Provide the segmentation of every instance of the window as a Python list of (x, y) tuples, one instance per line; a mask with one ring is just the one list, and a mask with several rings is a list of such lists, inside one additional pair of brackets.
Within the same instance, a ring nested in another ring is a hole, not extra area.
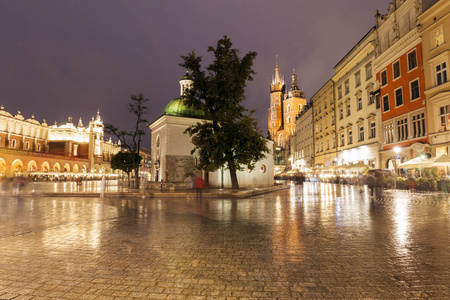
[(291, 108), (290, 110), (290, 105), (287, 105), (286, 111), (287, 113), (290, 112)]
[(387, 85), (387, 71), (385, 70), (384, 69), (381, 73), (381, 86), (383, 86)]
[(350, 116), (351, 114), (351, 109), (350, 104), (347, 104), (346, 108), (347, 106), (346, 112), (347, 110), (347, 116)]
[(321, 112), (321, 103), (319, 103), (318, 108), (320, 114)]
[(361, 84), (361, 79), (360, 72), (357, 72), (355, 75), (355, 87), (359, 87)]
[(412, 120), (413, 134), (413, 138), (416, 138), (425, 136), (426, 132), (425, 123), (425, 113), (420, 113), (416, 115), (413, 115)]
[(380, 95), (378, 92), (375, 96), (376, 109), (379, 109), (381, 106), (380, 99)]
[(417, 57), (416, 50), (415, 50), (407, 54), (408, 60), (408, 71), (412, 71), (411, 70), (416, 68), (417, 66)]
[(25, 150), (29, 150), (29, 143), (28, 140), (25, 144)]
[(325, 99), (324, 104), (324, 109), (327, 109), (327, 101)]
[(419, 84), (419, 80), (417, 79), (410, 83), (411, 99), (412, 100), (418, 99), (420, 96)]
[(37, 144), (37, 151), (41, 151), (41, 144), (39, 144), (41, 143)]
[(375, 138), (376, 136), (376, 124), (375, 122), (371, 122), (370, 125), (370, 138)]
[(334, 113), (331, 117), (331, 125), (333, 126), (335, 123), (335, 118)]
[(368, 99), (369, 99), (368, 104), (369, 105), (373, 104), (375, 101), (375, 97), (373, 93), (374, 92), (369, 92)]
[(359, 129), (359, 141), (364, 141), (364, 126), (360, 126)]
[(336, 148), (336, 137), (337, 136), (333, 135), (332, 142), (333, 148)]
[(396, 107), (403, 105), (403, 101), (402, 88), (400, 88), (396, 90), (395, 91)]
[(291, 123), (291, 118), (289, 117), (287, 117), (286, 122), (287, 124)]
[(393, 123), (389, 123), (384, 125), (384, 143), (386, 144), (393, 143), (394, 139), (394, 132)]
[(321, 141), (320, 146), (320, 151), (323, 152), (323, 141)]
[(445, 131), (450, 130), (450, 105), (448, 105), (440, 107), (440, 116), (439, 114), (440, 122), (440, 127), (439, 131)]
[(432, 35), (434, 47), (437, 47), (443, 44), (444, 40), (443, 32), (442, 28), (443, 27), (439, 28), (432, 33)]
[(385, 112), (390, 110), (389, 105), (389, 95), (387, 94), (383, 96), (383, 111)]
[(340, 108), (340, 112), (339, 117), (340, 115), (340, 120), (344, 119), (343, 118), (343, 108)]
[(326, 146), (327, 144), (326, 150), (329, 150), (330, 149), (330, 145), (329, 140), (328, 138), (326, 142), (327, 142)]
[(446, 66), (446, 62), (444, 62), (436, 66), (436, 79), (437, 85), (440, 85), (446, 82), (447, 82)]
[(393, 78), (394, 80), (401, 76), (400, 71), (400, 62), (399, 60), (394, 63), (393, 64)]
[(16, 146), (16, 141), (14, 138), (11, 142), (11, 148), (15, 148)]
[(405, 118), (403, 119), (397, 120), (397, 127), (398, 141), (408, 140), (408, 131), (407, 118)]
[(357, 109), (358, 111), (362, 109), (362, 99), (360, 96), (357, 100)]
[(372, 76), (372, 67), (373, 66), (369, 65), (367, 66), (366, 67), (366, 80), (370, 79)]
[(346, 95), (350, 92), (349, 85), (349, 81), (348, 80), (344, 83), (345, 91), (345, 95)]
[(345, 145), (345, 138), (344, 134), (341, 134), (341, 147)]
[(349, 130), (348, 133), (348, 143), (349, 145), (353, 143), (353, 139), (352, 130)]
[(341, 99), (342, 97), (342, 87), (340, 87), (342, 86), (338, 87), (338, 99)]

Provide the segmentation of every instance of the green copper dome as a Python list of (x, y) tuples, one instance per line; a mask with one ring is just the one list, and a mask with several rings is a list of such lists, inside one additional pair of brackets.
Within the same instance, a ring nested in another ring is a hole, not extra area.
[(185, 105), (185, 104), (180, 98), (176, 98), (168, 103), (165, 108), (163, 112), (164, 115), (176, 116), (192, 118), (200, 118), (200, 119), (205, 117), (205, 115), (204, 111), (191, 108)]
[(187, 73), (179, 80), (193, 80), (189, 73)]

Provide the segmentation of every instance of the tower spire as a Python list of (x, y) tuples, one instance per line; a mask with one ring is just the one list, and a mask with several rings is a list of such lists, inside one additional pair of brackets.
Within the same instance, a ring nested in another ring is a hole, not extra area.
[(279, 72), (278, 59), (278, 55), (276, 55), (276, 59), (275, 76), (273, 82), (273, 84), (283, 84), (284, 82), (284, 81), (281, 77)]

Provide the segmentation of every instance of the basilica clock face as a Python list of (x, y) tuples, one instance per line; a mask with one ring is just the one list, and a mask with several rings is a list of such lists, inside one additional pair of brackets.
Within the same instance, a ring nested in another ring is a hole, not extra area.
[(261, 165), (260, 169), (262, 173), (265, 173), (266, 171), (266, 167), (263, 163), (263, 165)]

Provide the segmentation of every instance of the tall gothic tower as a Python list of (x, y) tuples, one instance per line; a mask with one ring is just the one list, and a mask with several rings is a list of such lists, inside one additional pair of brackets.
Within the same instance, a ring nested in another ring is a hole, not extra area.
[(278, 64), (277, 55), (276, 60), (275, 74), (276, 75), (272, 76), (272, 81), (270, 87), (270, 107), (268, 111), (268, 128), (270, 137), (275, 143), (278, 147), (277, 135), (278, 136), (277, 132), (283, 129), (283, 102), (284, 98), (285, 86), (284, 78), (280, 76)]

